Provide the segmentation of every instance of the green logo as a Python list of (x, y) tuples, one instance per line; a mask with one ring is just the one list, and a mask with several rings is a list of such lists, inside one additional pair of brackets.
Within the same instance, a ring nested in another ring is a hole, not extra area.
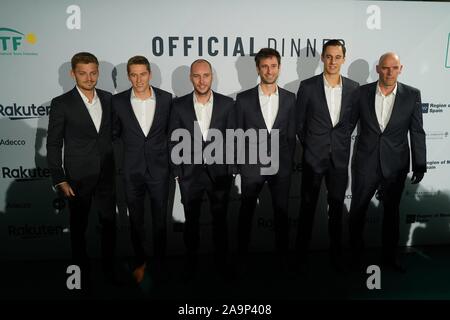
[(450, 46), (449, 48), (450, 44), (450, 34), (449, 32), (448, 37), (447, 45), (446, 56), (445, 67), (448, 68), (450, 68)]
[(10, 28), (6, 28), (0, 27), (0, 55), (20, 56), (27, 55), (37, 55), (37, 53), (28, 50), (37, 43), (37, 38), (35, 34), (31, 32), (26, 34), (16, 30)]

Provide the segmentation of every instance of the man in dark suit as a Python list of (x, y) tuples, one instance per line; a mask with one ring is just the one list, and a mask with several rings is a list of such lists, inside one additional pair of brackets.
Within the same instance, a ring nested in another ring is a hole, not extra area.
[(341, 65), (345, 62), (346, 47), (341, 41), (335, 39), (327, 41), (323, 46), (321, 59), (324, 64), (324, 70), (322, 74), (312, 77), (301, 82), (297, 95), (297, 104), (296, 109), (298, 121), (297, 133), (303, 149), (301, 199), (301, 204), (298, 221), (298, 231), (296, 243), (297, 259), (304, 265), (307, 261), (307, 254), (311, 238), (315, 211), (322, 182), (324, 177), (328, 193), (328, 229), (330, 244), (330, 257), (332, 265), (339, 270), (342, 269), (342, 218), (343, 206), (348, 180), (348, 168), (351, 140), (350, 120), (352, 104), (352, 94), (359, 84), (340, 75)]
[[(225, 141), (226, 129), (235, 129), (235, 121), (234, 104), (232, 99), (211, 90), (213, 78), (212, 68), (208, 60), (200, 59), (193, 62), (190, 69), (190, 79), (194, 88), (194, 92), (175, 99), (170, 121), (171, 144), (171, 159), (174, 176), (178, 180), (185, 216), (184, 239), (187, 250), (187, 261), (185, 273), (189, 277), (194, 277), (197, 263), (197, 252), (199, 245), (199, 221), (203, 196), (207, 192), (212, 216), (213, 236), (215, 255), (215, 262), (220, 272), (227, 272), (228, 265), (227, 260), (228, 247), (227, 222), (227, 211), (229, 194), (232, 181), (233, 166), (226, 161), (229, 143)], [(179, 152), (178, 144), (181, 130), (185, 133), (187, 141), (182, 142), (190, 144), (191, 151), (182, 150), (183, 154)], [(217, 151), (211, 152), (212, 147), (217, 147)]]
[[(426, 171), (426, 154), (425, 135), (423, 127), (420, 90), (396, 81), (403, 67), (397, 54), (390, 52), (382, 55), (376, 68), (379, 75), (379, 81), (361, 86), (351, 120), (353, 128), (359, 122), (359, 130), (355, 145), (352, 179), (352, 199), (349, 220), (350, 244), (352, 249), (354, 262), (360, 265), (361, 254), (364, 247), (363, 232), (368, 205), (377, 189), (382, 191), (382, 201), (384, 209), (382, 229), (382, 264), (404, 273), (405, 269), (401, 264), (396, 253), (399, 239), (399, 206), (406, 177), (410, 169), (410, 152), (412, 157), (412, 183), (415, 184), (421, 181)], [(410, 137), (410, 145), (408, 141), (408, 133)]]
[(166, 230), (169, 168), (168, 149), (168, 124), (172, 102), (172, 94), (149, 85), (152, 76), (149, 62), (144, 56), (134, 56), (128, 60), (127, 67), (128, 77), (133, 87), (113, 96), (112, 102), (113, 116), (113, 139), (121, 139), (123, 143), (123, 170), (124, 184), (131, 228), (131, 238), (136, 257), (133, 275), (137, 283), (141, 283), (144, 278), (148, 257), (145, 246), (146, 239), (144, 203), (146, 192), (149, 193), (151, 207), (155, 263), (160, 266), (166, 252)]
[(47, 158), (54, 185), (68, 198), (70, 213), (70, 223), (72, 254), (74, 264), (79, 265), (84, 274), (89, 274), (90, 265), (86, 248), (85, 234), (87, 229), (89, 213), (93, 197), (95, 196), (99, 213), (100, 223), (102, 227), (101, 232), (103, 267), (106, 272), (111, 274), (113, 270), (113, 261), (116, 235), (115, 230), (114, 165), (113, 151), (111, 140), (111, 93), (95, 88), (99, 75), (97, 58), (90, 53), (81, 52), (74, 55), (71, 61), (71, 75), (76, 82), (76, 87), (70, 91), (52, 100), (48, 127), (47, 148)]
[[(238, 250), (244, 261), (247, 254), (251, 237), (252, 221), (258, 196), (267, 181), (272, 198), (274, 217), (275, 244), (277, 253), (283, 257), (284, 265), (289, 242), (288, 217), (288, 205), (290, 182), (293, 165), (293, 156), (295, 148), (295, 95), (277, 86), (277, 80), (279, 75), (281, 58), (279, 53), (275, 50), (270, 48), (263, 48), (255, 55), (256, 69), (261, 81), (256, 87), (239, 93), (236, 98), (237, 126), (247, 133), (256, 132), (257, 140), (252, 143), (251, 139), (246, 139), (240, 150), (245, 158), (244, 163), (238, 162), (241, 179), (241, 205), (239, 213), (238, 238)], [(267, 165), (259, 157), (257, 161), (251, 161), (252, 155), (261, 150), (267, 151), (267, 156), (277, 158), (273, 161), (278, 162), (274, 170), (267, 170)], [(272, 149), (273, 142), (278, 142), (278, 148)]]

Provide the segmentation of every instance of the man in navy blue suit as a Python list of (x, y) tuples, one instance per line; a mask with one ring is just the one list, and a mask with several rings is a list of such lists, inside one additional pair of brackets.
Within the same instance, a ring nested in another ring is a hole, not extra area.
[[(229, 194), (231, 186), (234, 165), (226, 163), (229, 141), (224, 141), (226, 136), (226, 129), (235, 129), (235, 119), (234, 104), (232, 99), (212, 90), (213, 72), (211, 65), (207, 60), (201, 59), (192, 62), (190, 70), (190, 77), (194, 90), (190, 93), (174, 100), (170, 123), (170, 129), (171, 139), (174, 139), (173, 133), (178, 129), (188, 133), (191, 153), (182, 155), (190, 161), (173, 161), (176, 155), (174, 151), (178, 141), (171, 141), (171, 156), (173, 173), (179, 184), (185, 216), (184, 235), (184, 240), (187, 250), (186, 276), (191, 278), (195, 276), (199, 243), (199, 222), (203, 197), (206, 192), (208, 196), (212, 218), (215, 263), (222, 275), (229, 275), (227, 213)], [(207, 151), (213, 144), (221, 149), (222, 158), (216, 160), (212, 158), (208, 159)], [(216, 135), (220, 135), (223, 142), (218, 144)]]
[(354, 155), (354, 161), (352, 165), (352, 199), (349, 218), (350, 243), (353, 255), (353, 261), (357, 266), (361, 264), (361, 255), (364, 248), (363, 232), (367, 210), (370, 202), (377, 189), (381, 191), (381, 200), (384, 208), (382, 228), (382, 264), (398, 272), (405, 272), (405, 268), (400, 262), (397, 251), (399, 239), (399, 207), (406, 177), (410, 169), (410, 157), (412, 165), (413, 174), (411, 179), (413, 184), (419, 183), (423, 178), (426, 171), (426, 151), (425, 134), (423, 127), (421, 97), (420, 90), (396, 81), (403, 67), (397, 54), (389, 52), (382, 55), (376, 68), (379, 75), (379, 80), (361, 87), (358, 92), (356, 104), (353, 110), (351, 123), (353, 128), (359, 121), (359, 129), (355, 144)]
[(160, 265), (165, 255), (166, 247), (166, 229), (169, 173), (168, 144), (168, 124), (173, 95), (149, 84), (152, 75), (149, 61), (144, 56), (134, 56), (128, 60), (127, 67), (128, 77), (133, 87), (116, 95), (112, 98), (113, 120), (113, 139), (121, 139), (123, 143), (123, 171), (125, 191), (131, 226), (131, 238), (136, 257), (135, 266), (133, 274), (137, 284), (143, 281), (148, 261), (148, 254), (145, 247), (147, 233), (145, 229), (144, 213), (144, 202), (147, 191), (150, 197), (152, 220), (155, 263)]
[(77, 85), (71, 90), (52, 100), (48, 127), (47, 148), (47, 159), (52, 178), (54, 184), (68, 200), (70, 213), (70, 229), (73, 263), (80, 266), (84, 275), (82, 279), (89, 282), (90, 263), (87, 252), (85, 236), (88, 224), (88, 216), (93, 198), (96, 199), (101, 227), (102, 255), (102, 267), (107, 274), (112, 275), (116, 234), (115, 223), (114, 161), (111, 137), (111, 93), (95, 88), (99, 76), (98, 61), (93, 54), (86, 52), (80, 52), (73, 56), (71, 62), (71, 74)]
[(342, 257), (342, 220), (344, 200), (348, 182), (348, 166), (350, 153), (351, 137), (350, 119), (352, 107), (352, 95), (359, 84), (341, 75), (339, 70), (345, 61), (346, 47), (340, 40), (333, 39), (326, 42), (323, 46), (321, 58), (324, 65), (323, 73), (305, 80), (301, 82), (297, 95), (297, 112), (298, 124), (297, 133), (303, 149), (301, 197), (301, 204), (298, 222), (298, 231), (296, 244), (297, 256), (301, 267), (306, 267), (307, 257), (313, 226), (314, 216), (322, 183), (324, 179), (327, 189), (328, 215), (328, 229), (330, 245), (330, 256), (331, 264), (339, 270), (343, 270)]
[[(239, 253), (244, 260), (247, 255), (251, 238), (252, 222), (258, 196), (267, 181), (272, 198), (274, 219), (275, 245), (276, 251), (285, 265), (289, 242), (288, 215), (288, 206), (290, 183), (293, 165), (293, 158), (295, 147), (295, 95), (277, 85), (281, 64), (280, 54), (272, 48), (263, 48), (255, 55), (256, 70), (260, 78), (260, 83), (255, 87), (239, 93), (236, 98), (237, 127), (245, 132), (255, 132), (258, 136), (257, 140), (253, 142), (247, 139), (240, 150), (245, 157), (244, 163), (238, 163), (239, 171), (241, 178), (241, 205), (239, 213), (238, 240)], [(267, 156), (274, 158), (276, 166), (270, 165), (276, 170), (266, 170), (268, 166), (259, 159), (252, 164), (251, 154), (262, 148), (266, 150)], [(276, 139), (278, 150), (272, 150), (272, 139)]]

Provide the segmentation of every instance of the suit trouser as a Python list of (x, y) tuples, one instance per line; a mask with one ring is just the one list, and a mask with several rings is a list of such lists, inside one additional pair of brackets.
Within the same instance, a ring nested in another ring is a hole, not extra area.
[(281, 177), (276, 175), (272, 176), (261, 176), (249, 177), (241, 176), (241, 204), (239, 213), (238, 234), (238, 250), (240, 254), (246, 254), (250, 243), (253, 217), (258, 197), (266, 181), (268, 182), (269, 189), (271, 194), (274, 217), (275, 245), (277, 252), (283, 254), (287, 253), (289, 242), (288, 215), (288, 206), (290, 183), (290, 176)]
[(154, 256), (160, 259), (164, 257), (166, 252), (167, 238), (166, 224), (167, 218), (168, 188), (168, 177), (157, 180), (151, 177), (147, 169), (144, 175), (139, 175), (125, 176), (125, 189), (129, 214), (131, 230), (131, 238), (136, 258), (136, 263), (138, 266), (144, 264), (148, 259), (149, 255), (146, 251), (146, 241), (147, 235), (145, 223), (145, 196), (148, 191), (150, 200), (152, 223)]
[(349, 217), (349, 226), (350, 244), (353, 254), (360, 255), (364, 247), (364, 239), (363, 232), (366, 219), (366, 213), (371, 200), (377, 189), (382, 191), (382, 197), (381, 201), (384, 207), (382, 227), (382, 241), (383, 257), (389, 259), (395, 257), (397, 247), (399, 239), (399, 207), (406, 177), (406, 172), (391, 178), (384, 178), (379, 169), (374, 172), (363, 173), (354, 171), (352, 177), (352, 199)]
[(184, 238), (188, 256), (196, 256), (199, 245), (199, 223), (203, 196), (206, 191), (208, 197), (212, 216), (213, 238), (215, 253), (218, 258), (224, 258), (228, 251), (228, 240), (227, 213), (229, 194), (232, 180), (232, 176), (221, 176), (212, 178), (205, 166), (194, 179), (186, 180), (181, 179), (179, 181), (185, 215)]
[(330, 159), (327, 170), (322, 173), (315, 172), (312, 167), (306, 164), (303, 167), (302, 175), (301, 198), (301, 203), (298, 221), (298, 231), (296, 241), (296, 250), (300, 257), (306, 255), (310, 244), (316, 208), (323, 178), (325, 178), (325, 182), (327, 189), (328, 215), (328, 229), (330, 244), (330, 252), (334, 255), (340, 255), (342, 250), (342, 226), (343, 204), (348, 181), (348, 168), (336, 168)]
[(112, 268), (116, 242), (116, 226), (115, 199), (113, 173), (103, 170), (96, 185), (90, 190), (85, 190), (74, 187), (75, 197), (69, 199), (71, 237), (72, 255), (74, 263), (89, 268), (89, 260), (86, 245), (86, 233), (88, 225), (89, 215), (93, 197), (97, 205), (99, 220), (101, 227), (101, 239), (102, 261), (104, 268)]

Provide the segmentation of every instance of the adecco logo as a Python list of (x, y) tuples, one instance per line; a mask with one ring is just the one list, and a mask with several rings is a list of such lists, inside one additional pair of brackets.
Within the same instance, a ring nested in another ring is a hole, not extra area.
[(5, 139), (1, 138), (3, 139), (0, 139), (0, 146), (22, 146), (26, 145), (26, 141), (22, 139), (8, 139), (10, 138)]
[(38, 54), (29, 50), (30, 46), (26, 46), (27, 50), (24, 50), (23, 46), (24, 44), (33, 45), (37, 43), (37, 36), (33, 33), (29, 33), (25, 34), (17, 30), (12, 29), (4, 27), (0, 27), (0, 55), (13, 56), (36, 55)]

